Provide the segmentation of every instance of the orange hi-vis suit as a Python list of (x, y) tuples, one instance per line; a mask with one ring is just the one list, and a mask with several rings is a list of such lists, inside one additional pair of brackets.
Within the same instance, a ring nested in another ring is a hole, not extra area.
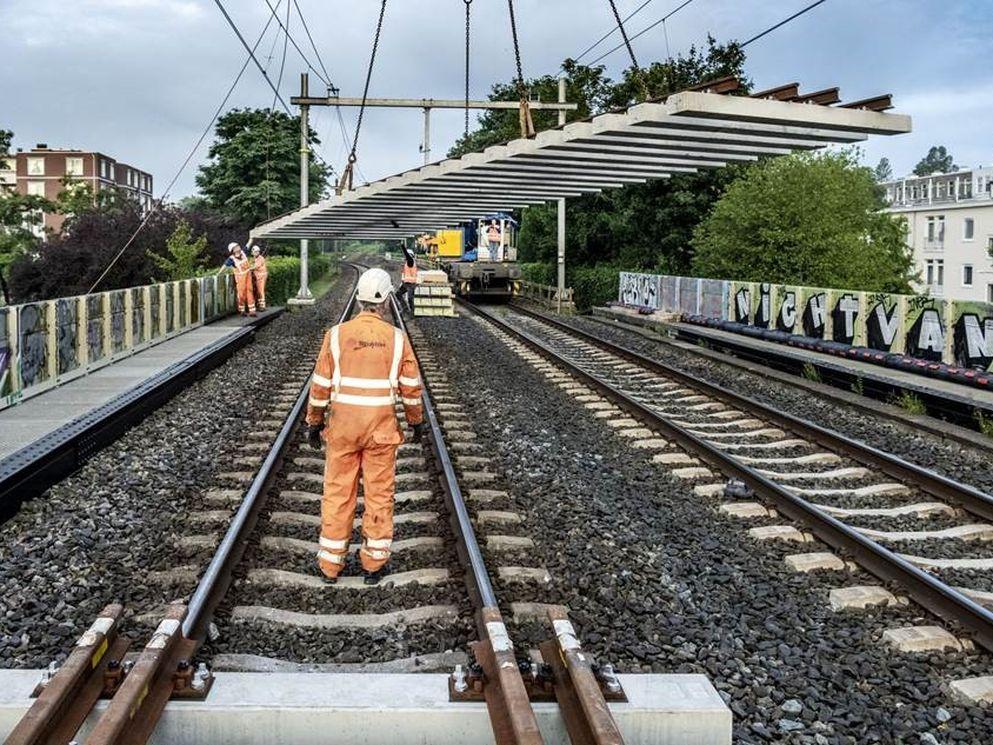
[(418, 280), (418, 269), (416, 265), (410, 266), (404, 263), (401, 274), (402, 283), (411, 283), (416, 284)]
[(247, 313), (256, 313), (255, 299), (251, 279), (251, 265), (249, 257), (243, 253), (240, 259), (233, 255), (229, 258), (232, 262), (237, 294), (237, 312), (246, 312), (242, 309), (247, 308)]
[(394, 407), (398, 396), (402, 402), (407, 423), (412, 426), (423, 422), (420, 373), (409, 341), (401, 330), (384, 321), (375, 312), (362, 312), (354, 319), (332, 328), (325, 336), (313, 375), (306, 423), (314, 427), (323, 423), (326, 409), (330, 406), (318, 562), (323, 574), (335, 578), (344, 568), (353, 529), (360, 469), (363, 478), (364, 498), (360, 560), (365, 572), (377, 572), (389, 560), (393, 534), (396, 452), (403, 439)]
[(265, 288), (268, 275), (266, 260), (264, 256), (259, 255), (254, 257), (251, 269), (255, 284), (256, 296), (260, 310), (264, 310), (266, 306)]

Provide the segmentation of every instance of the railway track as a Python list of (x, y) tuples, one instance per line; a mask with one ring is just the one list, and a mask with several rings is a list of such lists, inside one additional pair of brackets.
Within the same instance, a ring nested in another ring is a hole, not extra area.
[[(557, 701), (572, 742), (619, 743), (623, 741), (604, 700), (625, 700), (610, 666), (596, 667), (581, 645), (563, 607), (516, 603), (506, 595), (498, 598), (487, 562), (497, 560), (501, 586), (544, 581), (544, 569), (526, 565), (529, 541), (517, 515), (500, 510), (499, 475), (493, 472), (437, 362), (420, 348), (418, 331), (410, 332), (425, 375), (424, 405), (429, 434), (423, 445), (407, 441), (399, 452), (396, 538), (390, 575), (377, 587), (366, 587), (358, 576), (330, 585), (320, 578), (314, 559), (324, 458), (306, 445), (302, 417), (309, 391), (310, 360), (293, 371), (300, 377), (273, 394), (273, 410), (288, 412), (265, 423), (270, 429), (250, 437), (242, 470), (220, 475), (227, 486), (207, 494), (216, 511), (202, 516), (204, 523), (227, 523), (224, 535), (196, 533), (183, 537), (192, 561), (163, 573), (161, 581), (179, 586), (198, 577), (195, 589), (183, 600), (138, 618), (155, 627), (141, 653), (127, 655), (134, 641), (123, 635), (124, 607), (110, 604), (79, 641), (65, 663), (37, 688), (37, 700), (8, 739), (11, 744), (70, 741), (100, 697), (111, 699), (85, 743), (140, 743), (148, 740), (169, 698), (204, 698), (213, 685), (213, 670), (287, 671), (379, 671), (453, 669), (449, 684), (452, 700), (485, 701), (497, 743), (544, 743), (531, 701)], [(515, 647), (501, 608), (540, 616), (550, 631), (538, 657)], [(341, 319), (351, 316), (355, 305), (354, 290)], [(485, 531), (485, 543), (477, 540), (477, 529)], [(395, 322), (404, 323), (394, 302)], [(211, 667), (194, 660), (210, 658)]]
[[(993, 563), (992, 499), (987, 495), (871, 447), (690, 376), (678, 370), (536, 312), (515, 306), (495, 310), (463, 305), (483, 323), (494, 327), (550, 370), (566, 371), (576, 382), (570, 385), (572, 395), (635, 445), (654, 451), (653, 460), (690, 485), (700, 499), (713, 499), (723, 513), (759, 523), (749, 531), (755, 538), (790, 541), (801, 547), (819, 539), (836, 550), (836, 554), (810, 549), (787, 558), (797, 570), (844, 569), (848, 559), (868, 570), (887, 586), (840, 587), (831, 597), (839, 606), (896, 602), (906, 595), (966, 633), (969, 641), (993, 650), (993, 590), (986, 576)], [(951, 649), (963, 641), (937, 628), (927, 634), (938, 649), (944, 643)], [(922, 630), (896, 630), (920, 640)], [(780, 515), (800, 525), (781, 524)]]

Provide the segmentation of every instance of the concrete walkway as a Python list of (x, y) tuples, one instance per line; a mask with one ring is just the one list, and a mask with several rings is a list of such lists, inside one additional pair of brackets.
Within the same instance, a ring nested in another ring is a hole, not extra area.
[(139, 385), (168, 367), (189, 357), (247, 325), (265, 320), (282, 310), (278, 308), (270, 308), (255, 318), (233, 316), (192, 330), (141, 351), (130, 357), (104, 367), (91, 374), (80, 377), (0, 411), (0, 460), (6, 457), (73, 420), (105, 404), (117, 396)]

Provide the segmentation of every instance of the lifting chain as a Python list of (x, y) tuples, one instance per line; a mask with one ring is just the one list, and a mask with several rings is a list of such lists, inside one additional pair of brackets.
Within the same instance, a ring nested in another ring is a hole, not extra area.
[(647, 101), (650, 97), (645, 78), (644, 72), (638, 63), (636, 58), (625, 28), (616, 6), (615, 0), (608, 0), (619, 30), (630, 57), (634, 70), (634, 74), (638, 81), (644, 101)]
[(469, 133), (469, 93), (470, 71), (470, 9), (472, 0), (463, 0), (465, 7), (465, 101), (464, 124), (464, 136), (467, 140)]
[(510, 18), (516, 65), (518, 91), (520, 98), (520, 126), (522, 138), (535, 138), (535, 132), (528, 100), (528, 95), (523, 76), (519, 44), (513, 1), (508, 0)]
[(341, 195), (344, 191), (353, 189), (353, 179), (354, 165), (357, 160), (357, 148), (373, 70), (384, 18), (387, 0), (382, 0), (364, 86), (362, 99), (359, 111), (351, 150), (345, 167), (342, 172), (337, 188), (337, 193)]

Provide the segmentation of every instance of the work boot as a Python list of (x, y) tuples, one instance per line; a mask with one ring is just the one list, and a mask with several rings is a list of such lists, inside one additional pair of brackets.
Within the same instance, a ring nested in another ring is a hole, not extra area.
[(364, 584), (369, 585), (376, 585), (388, 574), (386, 565), (377, 570), (372, 572), (368, 571), (364, 571)]
[(333, 585), (337, 583), (339, 578), (338, 576), (323, 575), (323, 578), (326, 584)]
[(248, 314), (250, 318), (251, 317), (257, 317), (257, 313), (256, 312), (252, 312)]

